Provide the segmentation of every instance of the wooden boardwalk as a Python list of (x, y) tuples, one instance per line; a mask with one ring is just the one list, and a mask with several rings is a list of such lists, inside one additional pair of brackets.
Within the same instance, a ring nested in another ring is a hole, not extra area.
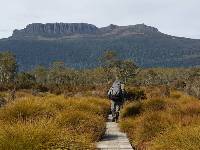
[(113, 116), (109, 115), (108, 120), (108, 122), (106, 124), (106, 132), (104, 136), (101, 141), (97, 143), (97, 149), (100, 150), (133, 150), (133, 149), (125, 133), (120, 132), (120, 130), (118, 126), (118, 123), (113, 122), (111, 121), (112, 117)]

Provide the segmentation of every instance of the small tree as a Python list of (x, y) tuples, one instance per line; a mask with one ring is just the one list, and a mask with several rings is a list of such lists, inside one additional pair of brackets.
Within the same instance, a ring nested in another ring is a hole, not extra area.
[(17, 72), (17, 65), (15, 57), (12, 53), (8, 52), (3, 52), (1, 53), (0, 54), (0, 81), (1, 85), (8, 86), (12, 84), (13, 86)]
[(53, 92), (57, 94), (60, 94), (62, 91), (65, 85), (66, 81), (66, 68), (64, 62), (60, 61), (55, 61), (57, 62), (54, 62), (50, 68), (48, 76), (48, 83), (50, 87), (51, 92)]
[(138, 68), (135, 63), (131, 60), (122, 60), (118, 59), (116, 52), (112, 51), (106, 51), (103, 56), (102, 59), (104, 66), (105, 72), (107, 72), (109, 78), (108, 79), (108, 80), (112, 80), (114, 76), (116, 79), (117, 77), (124, 81), (126, 83), (130, 78), (134, 78), (138, 71)]
[(118, 75), (120, 79), (122, 79), (126, 84), (128, 80), (129, 79), (134, 78), (137, 73), (138, 73), (138, 68), (134, 62), (130, 60), (126, 60), (124, 61), (120, 61), (118, 68), (119, 75)]
[(198, 68), (193, 68), (191, 71), (189, 76), (186, 82), (186, 86), (185, 89), (187, 93), (196, 97), (200, 99), (200, 69)]
[(15, 98), (15, 92), (16, 88), (15, 85), (16, 87), (15, 81), (17, 73), (17, 64), (15, 56), (12, 53), (8, 52), (4, 52), (0, 53), (0, 83), (1, 87), (3, 87), (10, 91), (10, 96), (9, 100), (14, 100)]
[(49, 74), (49, 79), (50, 83), (54, 83), (58, 85), (60, 85), (64, 84), (66, 77), (66, 70), (64, 62), (59, 61), (55, 61), (57, 62), (54, 62), (50, 69)]
[(17, 87), (17, 88), (22, 89), (29, 89), (33, 88), (34, 84), (35, 86), (36, 81), (34, 76), (29, 73), (23, 72), (22, 72), (18, 74), (16, 79)]
[(104, 66), (108, 66), (106, 67), (110, 66), (118, 60), (117, 55), (117, 53), (111, 50), (109, 50), (104, 53), (102, 58), (101, 59), (102, 63), (103, 61)]
[(43, 85), (47, 83), (48, 70), (43, 66), (40, 65), (36, 67), (32, 72), (32, 73), (36, 80), (36, 82)]
[(102, 64), (103, 64), (103, 68), (106, 74), (108, 84), (109, 83), (116, 77), (115, 71), (115, 69), (114, 65), (115, 65), (117, 60), (118, 60), (116, 52), (109, 50), (110, 51), (106, 51), (100, 59)]

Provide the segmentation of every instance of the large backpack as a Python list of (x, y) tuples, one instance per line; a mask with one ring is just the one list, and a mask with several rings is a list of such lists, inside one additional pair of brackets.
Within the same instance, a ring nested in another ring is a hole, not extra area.
[(116, 101), (121, 100), (122, 95), (121, 82), (119, 81), (115, 81), (110, 89), (109, 88), (108, 95), (109, 99)]

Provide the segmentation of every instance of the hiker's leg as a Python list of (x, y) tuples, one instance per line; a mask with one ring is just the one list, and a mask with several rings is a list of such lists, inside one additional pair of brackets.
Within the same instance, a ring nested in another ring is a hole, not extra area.
[(114, 101), (112, 99), (111, 102), (111, 107), (112, 117), (114, 117), (115, 116), (115, 112), (116, 106)]
[(116, 112), (118, 112), (120, 111), (120, 103), (118, 103), (120, 102), (116, 103), (116, 110), (115, 108)]
[(116, 110), (115, 117), (115, 121), (118, 122), (120, 109), (121, 105), (120, 101), (119, 103), (118, 101), (116, 104)]

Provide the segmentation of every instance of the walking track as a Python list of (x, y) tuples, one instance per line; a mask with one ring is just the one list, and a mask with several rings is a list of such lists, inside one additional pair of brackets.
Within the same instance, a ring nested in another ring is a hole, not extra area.
[(128, 139), (126, 134), (121, 132), (120, 131), (119, 126), (118, 128), (118, 123), (113, 122), (111, 121), (112, 117), (113, 116), (109, 115), (108, 120), (108, 122), (106, 124), (106, 132), (104, 136), (101, 141), (97, 143), (97, 149), (102, 150), (133, 150), (133, 149)]

